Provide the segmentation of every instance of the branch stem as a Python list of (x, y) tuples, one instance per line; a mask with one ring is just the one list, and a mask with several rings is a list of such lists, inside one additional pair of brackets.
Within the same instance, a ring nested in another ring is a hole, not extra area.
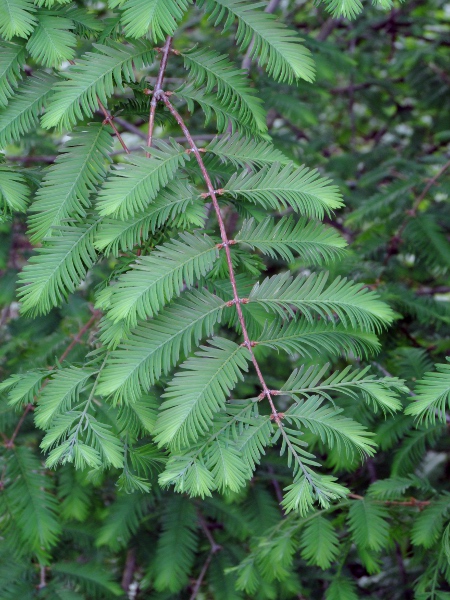
[[(168, 36), (161, 51), (161, 62), (156, 82), (153, 91), (152, 100), (151, 98), (150, 107), (147, 141), (147, 147), (150, 148), (152, 144), (156, 107), (162, 91), (162, 85), (172, 44), (172, 37)], [(145, 156), (150, 157), (150, 152), (147, 151)]]
[(229, 241), (216, 192), (199, 150), (191, 134), (182, 117), (172, 104), (165, 93), (161, 91), (159, 96), (177, 122), (188, 142), (191, 146), (191, 150), (195, 157), (199, 166), (215, 211), (219, 226), (222, 243), (225, 251), (229, 274), (230, 282), (232, 287), (234, 304), (241, 327), (245, 343), (248, 350), (263, 391), (262, 396), (267, 398), (271, 408), (273, 420), (280, 426), (281, 418), (272, 399), (271, 394), (252, 349), (252, 344), (247, 329), (237, 288), (236, 279), (233, 267)]

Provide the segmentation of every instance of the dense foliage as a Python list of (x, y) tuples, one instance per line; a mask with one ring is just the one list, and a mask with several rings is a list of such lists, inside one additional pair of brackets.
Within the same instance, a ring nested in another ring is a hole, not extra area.
[(110, 0), (106, 3), (53, 0), (0, 0), (0, 235), (1, 303), (0, 598), (5, 599), (177, 598), (258, 599), (450, 598), (450, 512), (447, 410), (450, 395), (449, 214), (447, 209), (450, 179), (449, 6), (438, 0), (393, 6), (386, 0), (372, 6), (351, 0), (314, 5), (297, 1), (187, 0)]

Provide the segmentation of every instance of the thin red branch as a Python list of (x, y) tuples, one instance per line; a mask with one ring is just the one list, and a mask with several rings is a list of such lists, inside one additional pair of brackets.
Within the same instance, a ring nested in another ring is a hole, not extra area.
[(216, 193), (210, 177), (204, 163), (201, 155), (189, 130), (181, 116), (172, 104), (165, 93), (161, 91), (159, 96), (178, 123), (191, 147), (193, 153), (199, 166), (215, 211), (219, 226), (222, 243), (225, 251), (231, 285), (232, 286), (234, 303), (238, 316), (246, 346), (250, 354), (252, 362), (263, 390), (261, 395), (267, 398), (271, 408), (273, 420), (279, 425), (282, 420), (273, 402), (270, 391), (266, 383), (253, 351), (251, 341), (247, 329), (241, 306), (242, 299), (239, 298), (230, 249), (230, 242), (228, 238)]
[(198, 519), (201, 527), (203, 531), (211, 546), (210, 551), (203, 565), (199, 575), (195, 582), (193, 586), (191, 595), (189, 600), (195, 600), (199, 592), (200, 588), (208, 569), (213, 556), (223, 548), (220, 545), (216, 543), (202, 515), (198, 512)]
[[(147, 147), (150, 148), (152, 144), (156, 107), (159, 99), (159, 95), (162, 90), (162, 85), (172, 44), (172, 37), (168, 36), (164, 45), (161, 51), (161, 62), (156, 82), (153, 91), (152, 99), (150, 103), (150, 107), (147, 142)], [(150, 157), (150, 153), (147, 151), (145, 156)]]

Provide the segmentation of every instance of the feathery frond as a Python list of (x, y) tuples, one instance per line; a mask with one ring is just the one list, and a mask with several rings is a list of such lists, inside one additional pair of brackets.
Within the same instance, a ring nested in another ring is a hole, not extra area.
[(25, 404), (34, 403), (34, 399), (41, 386), (43, 381), (48, 374), (48, 372), (42, 371), (31, 371), (21, 374), (15, 374), (0, 383), (0, 392), (8, 391), (8, 403), (12, 406), (21, 408)]
[(269, 142), (251, 137), (245, 136), (239, 133), (235, 134), (216, 138), (207, 145), (205, 149), (225, 162), (230, 162), (235, 168), (261, 168), (277, 163), (284, 165), (291, 161), (285, 156)]
[(326, 263), (342, 255), (342, 250), (346, 245), (345, 240), (332, 228), (313, 222), (307, 222), (305, 218), (297, 221), (290, 217), (284, 217), (277, 222), (270, 217), (260, 223), (252, 219), (245, 221), (240, 232), (235, 236), (235, 240), (257, 249), (273, 258), (279, 256), (288, 262), (294, 259), (293, 250), (306, 262), (313, 264), (319, 264)]
[(138, 70), (152, 63), (154, 59), (154, 52), (150, 44), (144, 41), (137, 41), (129, 45), (124, 45), (116, 42), (110, 41), (108, 45), (93, 44), (97, 52), (87, 52), (82, 59), (78, 60), (76, 65), (71, 67), (64, 74), (66, 80), (60, 82), (55, 85), (53, 97), (42, 120), (42, 127), (49, 128), (57, 126), (62, 129), (71, 129), (83, 116), (92, 117), (98, 106), (98, 100), (106, 105), (109, 97), (113, 94), (115, 86), (124, 92), (123, 83), (135, 82), (135, 76), (134, 69)]
[(107, 128), (100, 124), (91, 124), (87, 127), (76, 129), (53, 165), (49, 168), (37, 193), (36, 198), (31, 207), (31, 212), (36, 214), (32, 215), (29, 220), (30, 231), (32, 235), (31, 240), (36, 242), (50, 235), (57, 232), (57, 227), (65, 224), (69, 218), (83, 220), (86, 216), (86, 211), (91, 205), (90, 196), (106, 176), (108, 165), (110, 161), (109, 155), (112, 145), (112, 138)]
[(283, 24), (277, 21), (274, 16), (261, 10), (261, 3), (257, 2), (251, 3), (241, 0), (200, 0), (198, 3), (200, 7), (204, 7), (210, 20), (217, 26), (223, 24), (224, 31), (229, 29), (237, 18), (236, 40), (243, 52), (251, 46), (250, 55), (256, 58), (260, 64), (264, 65), (269, 75), (278, 81), (290, 83), (299, 78), (312, 81), (314, 77), (314, 67), (309, 51), (301, 44), (301, 40), (294, 31), (290, 30)]
[(46, 429), (51, 424), (55, 417), (70, 410), (77, 402), (80, 394), (93, 374), (92, 370), (77, 368), (72, 366), (57, 371), (40, 395), (37, 408), (35, 412), (35, 424), (42, 429)]
[(167, 374), (179, 360), (181, 352), (186, 356), (192, 350), (192, 344), (197, 346), (202, 337), (213, 335), (215, 324), (221, 320), (221, 314), (225, 304), (221, 299), (204, 290), (201, 292), (194, 290), (185, 294), (149, 321), (139, 324), (117, 350), (113, 351), (109, 356), (99, 384), (98, 392), (103, 395), (114, 393), (114, 399), (128, 402), (137, 400), (144, 390), (148, 390), (158, 379), (162, 373)]
[(111, 217), (104, 217), (99, 226), (96, 236), (95, 244), (98, 249), (106, 254), (111, 253), (116, 256), (120, 253), (132, 249), (148, 239), (150, 234), (153, 234), (166, 223), (173, 227), (187, 228), (189, 225), (202, 226), (205, 218), (204, 204), (199, 199), (194, 189), (184, 180), (177, 179), (170, 182), (166, 188), (161, 189), (154, 201), (150, 203), (146, 209), (125, 220)]
[(74, 29), (74, 24), (70, 19), (58, 16), (49, 15), (44, 12), (40, 11), (37, 13), (38, 23), (27, 43), (27, 49), (32, 57), (42, 65), (48, 67), (57, 67), (64, 61), (68, 61), (73, 59), (75, 55), (75, 48), (77, 41), (76, 37), (71, 30)]
[(249, 302), (257, 302), (269, 310), (279, 314), (283, 318), (288, 314), (295, 318), (293, 307), (300, 311), (310, 323), (314, 323), (314, 312), (322, 319), (335, 322), (336, 316), (344, 326), (350, 326), (371, 332), (379, 331), (393, 320), (394, 314), (388, 306), (379, 300), (377, 294), (346, 279), (338, 277), (325, 289), (329, 273), (323, 272), (317, 275), (313, 274), (308, 277), (293, 278), (287, 273), (276, 275), (256, 284), (249, 295)]
[(18, 140), (26, 133), (32, 129), (37, 125), (40, 113), (43, 107), (47, 102), (53, 93), (53, 86), (55, 77), (42, 71), (38, 71), (32, 77), (28, 77), (18, 88), (16, 94), (14, 103), (10, 103), (4, 108), (0, 110), (0, 148), (3, 148), (14, 141)]
[(218, 256), (219, 251), (214, 241), (209, 236), (185, 232), (179, 235), (179, 239), (174, 239), (158, 247), (148, 256), (141, 257), (138, 262), (132, 265), (132, 269), (120, 277), (114, 286), (111, 298), (111, 307), (108, 313), (108, 318), (115, 322), (124, 320), (132, 326), (136, 326), (138, 318), (144, 319), (157, 313), (168, 302), (175, 296), (180, 295), (184, 285), (188, 288), (192, 287), (195, 281), (209, 272)]
[(266, 116), (255, 90), (249, 87), (245, 71), (239, 70), (226, 56), (209, 49), (195, 49), (183, 55), (185, 68), (189, 70), (188, 81), (195, 88), (204, 86), (205, 93), (209, 94), (217, 87), (215, 97), (226, 107), (232, 107), (241, 123), (254, 130), (263, 133), (267, 131)]
[(31, 0), (0, 0), (0, 35), (8, 41), (15, 36), (23, 38), (27, 38), (33, 30), (36, 23), (36, 19), (33, 13), (37, 10)]
[(425, 421), (425, 423), (435, 423), (436, 418), (444, 424), (446, 421), (446, 408), (450, 403), (450, 364), (436, 364), (436, 371), (426, 373), (422, 380), (418, 381), (415, 390), (417, 396), (411, 404), (406, 408), (405, 413), (416, 416), (419, 423)]
[(156, 43), (160, 40), (164, 40), (166, 36), (172, 36), (184, 14), (193, 0), (125, 0), (121, 5), (122, 14), (121, 18), (127, 37), (136, 38), (144, 36), (149, 33), (152, 40)]
[(247, 349), (227, 339), (216, 337), (210, 340), (210, 346), (201, 346), (202, 350), (181, 365), (182, 371), (178, 371), (166, 389), (160, 415), (155, 428), (155, 440), (161, 446), (167, 443), (173, 447), (187, 446), (191, 441), (196, 441), (200, 435), (204, 434), (211, 425), (215, 413), (222, 409), (229, 394), (248, 367), (249, 354)]
[(272, 166), (264, 168), (255, 174), (244, 171), (240, 174), (235, 174), (223, 187), (223, 192), (231, 195), (235, 198), (243, 197), (248, 201), (263, 206), (264, 208), (278, 211), (289, 207), (304, 216), (316, 219), (322, 219), (325, 214), (329, 215), (331, 211), (342, 206), (341, 196), (337, 187), (331, 184), (329, 180), (320, 177), (317, 170), (310, 170), (305, 167), (298, 167), (290, 163), (284, 166), (274, 162)]
[(20, 212), (26, 212), (30, 191), (23, 176), (19, 173), (15, 172), (9, 167), (0, 166), (0, 215), (11, 213), (15, 211)]
[(377, 351), (380, 346), (378, 340), (374, 334), (354, 329), (348, 330), (341, 326), (321, 321), (312, 323), (305, 320), (297, 320), (289, 322), (276, 320), (265, 329), (255, 344), (283, 350), (289, 354), (312, 357), (314, 353), (326, 352), (333, 355), (346, 354), (352, 354), (356, 356), (367, 356)]
[(352, 533), (353, 540), (359, 547), (371, 549), (377, 551), (387, 546), (388, 540), (388, 524), (387, 522), (388, 512), (386, 508), (372, 500), (366, 499), (353, 501), (349, 511), (349, 527)]
[(6, 106), (10, 98), (14, 95), (20, 79), (22, 78), (21, 71), (25, 61), (25, 49), (23, 45), (10, 43), (2, 41), (0, 44), (0, 108)]
[(322, 366), (302, 367), (294, 370), (290, 377), (280, 390), (284, 393), (308, 397), (312, 394), (319, 394), (331, 401), (330, 393), (334, 392), (357, 398), (360, 391), (366, 401), (373, 403), (374, 407), (380, 406), (383, 411), (395, 412), (401, 408), (401, 403), (398, 398), (399, 392), (405, 391), (402, 380), (396, 378), (388, 377), (381, 379), (376, 379), (374, 375), (367, 374), (370, 367), (360, 370), (352, 371), (351, 364), (341, 371), (336, 371), (327, 378), (322, 380), (328, 369), (329, 365)]
[(58, 234), (47, 239), (46, 245), (36, 250), (37, 254), (29, 259), (28, 263), (19, 275), (20, 289), (18, 293), (22, 304), (21, 309), (24, 313), (39, 314), (45, 314), (55, 306), (59, 305), (66, 296), (75, 290), (85, 276), (88, 269), (92, 267), (97, 257), (94, 247), (94, 236), (99, 220), (91, 220), (82, 225), (58, 228)]
[(164, 511), (163, 522), (163, 531), (156, 548), (155, 571), (155, 588), (159, 591), (166, 590), (173, 593), (182, 589), (188, 581), (188, 575), (195, 559), (195, 552), (197, 547), (196, 514), (192, 503), (184, 501), (182, 496), (173, 496), (168, 501)]
[(372, 441), (373, 434), (368, 432), (366, 428), (354, 420), (341, 416), (343, 410), (327, 406), (322, 406), (323, 400), (320, 396), (310, 396), (306, 401), (295, 404), (285, 413), (285, 419), (289, 422), (293, 421), (300, 427), (306, 427), (314, 434), (320, 437), (323, 443), (331, 448), (336, 447), (339, 453), (346, 452), (349, 457), (353, 455), (355, 450), (359, 452), (362, 457), (373, 455), (376, 444)]
[(301, 545), (301, 556), (310, 564), (316, 565), (323, 569), (327, 569), (338, 557), (339, 549), (339, 541), (335, 530), (329, 520), (319, 515), (307, 521), (302, 534)]
[(179, 167), (183, 166), (188, 158), (183, 147), (173, 142), (169, 144), (159, 141), (152, 150), (152, 158), (134, 157), (128, 159), (128, 164), (113, 171), (103, 185), (98, 197), (97, 209), (100, 215), (124, 219), (132, 217), (138, 212), (145, 210), (151, 201), (155, 199), (160, 189), (173, 179), (175, 174)]

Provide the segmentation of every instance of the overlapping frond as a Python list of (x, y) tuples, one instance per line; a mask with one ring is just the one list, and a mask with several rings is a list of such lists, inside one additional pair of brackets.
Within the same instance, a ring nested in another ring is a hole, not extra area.
[(2, 41), (0, 44), (0, 108), (6, 106), (9, 100), (13, 95), (20, 79), (22, 78), (21, 71), (25, 61), (25, 49), (23, 45), (10, 43)]
[(72, 60), (75, 55), (75, 47), (77, 42), (77, 38), (71, 30), (74, 29), (74, 24), (70, 19), (63, 17), (50, 15), (40, 10), (37, 15), (38, 23), (27, 43), (27, 49), (32, 57), (42, 65), (48, 67), (57, 67), (64, 61)]
[(15, 212), (26, 212), (30, 191), (30, 190), (26, 183), (25, 179), (21, 174), (14, 171), (9, 167), (0, 166), (0, 215)]
[(32, 0), (0, 0), (0, 35), (8, 41), (15, 36), (23, 38), (27, 38), (33, 30), (36, 23), (36, 18), (34, 14), (36, 10)]
[(116, 87), (124, 91), (123, 83), (135, 82), (135, 70), (139, 70), (153, 62), (154, 58), (154, 52), (150, 43), (143, 41), (136, 41), (132, 44), (126, 45), (110, 41), (108, 45), (93, 44), (97, 52), (87, 52), (82, 59), (78, 60), (77, 64), (64, 73), (65, 79), (54, 86), (55, 93), (42, 120), (42, 126), (47, 129), (56, 126), (70, 130), (84, 115), (91, 118), (98, 107), (98, 99), (105, 105)]
[(48, 373), (44, 371), (38, 370), (36, 371), (28, 371), (27, 373), (15, 374), (0, 383), (0, 392), (8, 391), (8, 402), (11, 406), (20, 407), (26, 404), (33, 403), (35, 397)]
[(372, 441), (373, 434), (367, 431), (366, 427), (355, 421), (341, 415), (343, 411), (326, 405), (322, 406), (323, 400), (320, 396), (310, 396), (304, 401), (293, 405), (286, 413), (287, 422), (294, 422), (301, 428), (307, 428), (314, 434), (320, 437), (321, 441), (330, 448), (336, 447), (339, 453), (344, 451), (351, 457), (356, 450), (363, 457), (373, 455), (376, 444)]
[(111, 300), (111, 307), (108, 313), (108, 318), (115, 322), (124, 320), (132, 326), (136, 326), (138, 318), (144, 319), (155, 314), (168, 302), (175, 296), (180, 295), (184, 285), (188, 288), (192, 287), (195, 281), (209, 272), (218, 256), (219, 251), (213, 239), (206, 235), (194, 234), (186, 232), (158, 247), (148, 256), (141, 257), (128, 272), (122, 275), (114, 285)]
[(172, 180), (168, 186), (160, 191), (154, 201), (150, 203), (146, 209), (125, 220), (111, 217), (104, 217), (97, 231), (95, 243), (97, 248), (107, 254), (111, 253), (116, 256), (121, 252), (129, 250), (145, 241), (160, 228), (166, 223), (173, 227), (187, 228), (189, 226), (202, 226), (205, 218), (204, 204), (200, 200), (194, 189), (185, 180)]
[(387, 508), (373, 500), (365, 498), (352, 503), (349, 512), (349, 526), (354, 541), (359, 547), (371, 549), (376, 551), (386, 546), (388, 542), (388, 531), (389, 529), (387, 521), (388, 513)]
[(378, 351), (380, 346), (376, 336), (372, 333), (354, 329), (349, 330), (341, 326), (321, 321), (312, 323), (305, 320), (298, 319), (290, 322), (276, 320), (273, 324), (267, 327), (255, 343), (261, 345), (283, 350), (292, 355), (308, 356), (312, 357), (314, 353), (320, 353), (324, 352), (334, 355), (345, 354), (365, 357)]
[(288, 314), (295, 318), (294, 307), (304, 315), (310, 322), (314, 322), (314, 314), (327, 321), (335, 322), (336, 316), (344, 326), (350, 326), (367, 331), (379, 331), (393, 320), (394, 314), (390, 308), (378, 298), (377, 294), (346, 279), (338, 277), (326, 288), (328, 276), (326, 272), (305, 277), (292, 278), (288, 273), (276, 275), (256, 284), (249, 295), (249, 302), (257, 302), (278, 314), (283, 318)]
[(293, 261), (295, 251), (306, 262), (313, 264), (319, 264), (326, 263), (338, 257), (346, 245), (345, 241), (334, 229), (312, 221), (308, 223), (304, 218), (296, 222), (292, 217), (284, 217), (277, 222), (270, 217), (258, 224), (254, 219), (245, 221), (240, 232), (234, 237), (238, 242), (246, 244), (274, 258), (279, 256), (287, 261)]
[(82, 369), (71, 366), (57, 371), (49, 383), (43, 390), (39, 397), (38, 405), (35, 411), (35, 422), (38, 427), (45, 429), (50, 425), (55, 417), (62, 413), (66, 412), (76, 404), (81, 391), (85, 388), (86, 384), (93, 374), (92, 370), (86, 368)]
[(104, 395), (114, 393), (115, 399), (127, 402), (135, 401), (146, 390), (155, 383), (162, 373), (167, 374), (179, 360), (182, 351), (185, 356), (191, 351), (193, 343), (196, 347), (202, 338), (213, 334), (215, 324), (220, 321), (222, 311), (225, 305), (224, 301), (204, 290), (201, 292), (194, 290), (184, 295), (149, 321), (138, 325), (121, 345), (109, 355), (98, 389), (99, 393)]
[(110, 216), (122, 219), (133, 217), (137, 212), (145, 210), (151, 201), (155, 199), (160, 189), (173, 179), (178, 168), (184, 165), (187, 156), (183, 147), (176, 143), (169, 144), (159, 141), (152, 150), (152, 158), (134, 157), (128, 159), (128, 164), (113, 171), (100, 190), (97, 206), (98, 212), (103, 216)]
[(385, 410), (392, 412), (399, 410), (401, 406), (398, 396), (400, 392), (406, 391), (402, 381), (392, 377), (378, 379), (373, 375), (367, 375), (370, 367), (360, 370), (352, 370), (351, 364), (341, 371), (335, 372), (323, 379), (328, 369), (328, 364), (323, 367), (315, 366), (307, 368), (303, 366), (293, 371), (290, 377), (281, 389), (283, 393), (291, 394), (295, 396), (308, 397), (314, 394), (318, 394), (330, 400), (332, 392), (356, 398), (360, 392), (367, 401), (373, 403), (374, 407), (378, 406)]
[(323, 569), (327, 569), (337, 558), (339, 551), (339, 540), (335, 529), (329, 520), (319, 514), (307, 522), (304, 528), (301, 540), (301, 556), (310, 564), (316, 565)]
[(52, 487), (50, 478), (46, 476), (39, 461), (30, 448), (23, 446), (13, 450), (7, 465), (8, 471), (7, 476), (10, 483), (2, 492), (6, 497), (7, 505), (13, 519), (13, 527), (18, 528), (22, 543), (44, 561), (48, 551), (58, 540), (61, 528), (57, 518), (58, 503), (56, 497), (51, 493)]
[(259, 132), (267, 132), (266, 117), (261, 101), (256, 94), (256, 91), (249, 86), (245, 71), (239, 70), (226, 56), (209, 49), (195, 49), (183, 55), (185, 66), (189, 71), (188, 76), (188, 86), (190, 82), (195, 88), (203, 86), (206, 94), (210, 94), (216, 87), (215, 97), (226, 107), (232, 107), (241, 123)]
[(86, 210), (91, 204), (90, 197), (97, 187), (106, 177), (107, 167), (110, 161), (109, 154), (112, 144), (112, 139), (108, 128), (100, 124), (91, 124), (87, 127), (76, 129), (55, 162), (48, 170), (37, 193), (36, 198), (31, 207), (32, 216), (28, 219), (32, 242), (36, 242), (49, 235), (68, 220), (83, 220), (86, 216)]
[(36, 250), (37, 254), (31, 257), (19, 276), (21, 285), (18, 293), (22, 304), (21, 308), (24, 313), (43, 314), (60, 304), (67, 295), (75, 290), (85, 276), (88, 269), (92, 267), (97, 257), (94, 246), (94, 237), (98, 222), (97, 220), (91, 220), (82, 225), (61, 227), (57, 230), (59, 235), (48, 238), (44, 246)]
[(196, 513), (193, 505), (183, 500), (182, 496), (174, 496), (169, 499), (165, 508), (163, 519), (163, 532), (159, 539), (156, 551), (155, 571), (156, 575), (154, 586), (159, 591), (166, 590), (174, 593), (182, 589), (188, 581), (188, 575), (195, 559), (195, 553), (198, 541), (196, 529)]
[(126, 0), (120, 3), (122, 12), (121, 21), (123, 23), (126, 35), (132, 38), (144, 37), (148, 32), (154, 42), (165, 39), (166, 36), (172, 36), (184, 14), (192, 3), (192, 0)]
[(245, 171), (234, 175), (223, 187), (223, 192), (231, 195), (236, 198), (243, 197), (248, 201), (262, 206), (267, 209), (280, 210), (289, 207), (304, 216), (317, 219), (321, 219), (332, 211), (342, 206), (341, 196), (337, 186), (331, 184), (330, 180), (321, 178), (317, 170), (310, 170), (305, 167), (298, 167), (290, 163), (284, 166), (274, 162), (272, 166), (264, 168), (256, 173), (249, 173)]
[(282, 165), (291, 162), (288, 158), (284, 156), (282, 152), (274, 147), (270, 142), (243, 135), (240, 132), (235, 134), (216, 138), (206, 146), (206, 150), (218, 157), (222, 160), (230, 163), (237, 168), (260, 168), (277, 163)]
[(435, 423), (436, 419), (444, 423), (446, 422), (446, 410), (450, 402), (450, 364), (436, 364), (436, 371), (426, 373), (421, 380), (417, 382), (415, 390), (417, 396), (411, 404), (406, 408), (406, 414), (417, 416), (418, 422)]
[(176, 91), (177, 96), (186, 101), (189, 112), (194, 112), (195, 108), (195, 102), (199, 105), (205, 115), (205, 125), (209, 124), (213, 117), (216, 119), (215, 126), (220, 133), (226, 133), (230, 127), (233, 133), (239, 129), (249, 135), (253, 132), (244, 124), (240, 124), (239, 117), (237, 110), (234, 106), (225, 105), (216, 99), (216, 96), (212, 94), (206, 94), (202, 89), (196, 89), (192, 86), (184, 86)]
[(15, 95), (15, 101), (9, 104), (4, 108), (0, 110), (0, 147), (3, 148), (10, 143), (19, 139), (26, 133), (32, 129), (37, 125), (40, 113), (43, 107), (47, 103), (53, 92), (53, 85), (56, 79), (51, 75), (39, 70), (32, 77), (28, 77), (19, 87)]
[(206, 10), (208, 17), (216, 26), (222, 24), (224, 30), (228, 30), (237, 18), (236, 41), (244, 52), (251, 46), (250, 55), (256, 58), (260, 64), (264, 65), (269, 75), (279, 81), (285, 81), (290, 83), (299, 78), (312, 81), (314, 77), (314, 67), (310, 52), (301, 44), (301, 40), (294, 31), (290, 30), (283, 24), (277, 21), (274, 16), (263, 11), (259, 2), (249, 2), (242, 0), (201, 0), (197, 3)]
[(211, 425), (215, 413), (222, 409), (229, 394), (248, 367), (249, 354), (247, 349), (229, 340), (216, 337), (211, 340), (209, 346), (202, 346), (202, 350), (185, 362), (169, 384), (164, 395), (165, 399), (161, 407), (161, 411), (155, 429), (155, 439), (159, 445), (169, 444), (173, 447), (186, 446), (191, 441), (196, 441), (200, 435), (204, 434)]

